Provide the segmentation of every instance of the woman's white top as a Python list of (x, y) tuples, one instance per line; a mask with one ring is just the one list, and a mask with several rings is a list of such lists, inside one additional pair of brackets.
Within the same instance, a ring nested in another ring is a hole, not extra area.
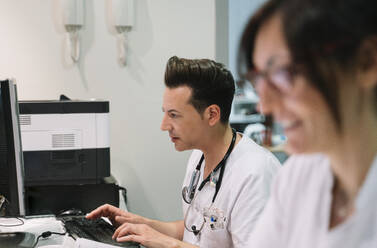
[(343, 223), (329, 230), (330, 213), (332, 198), (332, 189), (334, 180), (329, 161), (325, 155), (316, 154), (314, 155), (302, 155), (290, 157), (278, 174), (271, 189), (271, 197), (249, 240), (249, 247), (264, 248), (309, 248), (330, 247), (353, 248), (371, 248), (377, 247), (377, 155), (357, 196), (354, 213)]

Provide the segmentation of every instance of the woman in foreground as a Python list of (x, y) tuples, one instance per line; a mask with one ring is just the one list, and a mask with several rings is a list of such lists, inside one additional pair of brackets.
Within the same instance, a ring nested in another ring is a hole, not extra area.
[(253, 85), (260, 98), (260, 108), (264, 115), (272, 115), (276, 121), (281, 123), (288, 141), (286, 147), (288, 152), (294, 155), (288, 160), (276, 179), (271, 193), (271, 197), (249, 241), (250, 246), (261, 248), (292, 247), (302, 248), (319, 247), (377, 247), (377, 0), (344, 0), (340, 1), (320, 0), (270, 0), (251, 19), (244, 31), (239, 54), (239, 69)]

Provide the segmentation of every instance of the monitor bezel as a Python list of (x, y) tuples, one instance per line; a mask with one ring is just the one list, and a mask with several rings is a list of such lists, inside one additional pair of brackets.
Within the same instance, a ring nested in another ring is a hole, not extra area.
[[(24, 177), (23, 156), (19, 120), (19, 115), (17, 95), (16, 85), (14, 84), (13, 80), (0, 81), (1, 85), (1, 99), (3, 104), (5, 125), (6, 131), (8, 151), (8, 166), (10, 175), (9, 184), (11, 197), (10, 204), (11, 210), (10, 214), (17, 216), (25, 216)], [(16, 191), (13, 187), (17, 186)]]

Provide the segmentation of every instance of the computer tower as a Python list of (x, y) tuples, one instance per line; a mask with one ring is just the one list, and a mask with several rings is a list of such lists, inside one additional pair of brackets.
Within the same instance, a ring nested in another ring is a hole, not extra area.
[(30, 186), (26, 187), (25, 198), (26, 196), (26, 214), (30, 215), (53, 214), (57, 215), (65, 210), (72, 209), (79, 209), (84, 213), (88, 213), (99, 206), (107, 203), (115, 206), (119, 206), (119, 191), (121, 188), (113, 181), (108, 181), (104, 180), (100, 183), (96, 184), (66, 185), (50, 185)]

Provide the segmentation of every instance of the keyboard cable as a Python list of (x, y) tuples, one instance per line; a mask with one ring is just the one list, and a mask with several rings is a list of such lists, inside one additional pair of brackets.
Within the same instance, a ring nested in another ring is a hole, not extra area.
[(43, 237), (41, 238), (45, 238), (49, 237), (54, 234), (56, 235), (60, 235), (64, 236), (67, 232), (62, 233), (47, 231), (45, 232), (44, 232), (37, 237), (36, 241), (32, 247), (35, 248), (38, 243), (40, 238)]

